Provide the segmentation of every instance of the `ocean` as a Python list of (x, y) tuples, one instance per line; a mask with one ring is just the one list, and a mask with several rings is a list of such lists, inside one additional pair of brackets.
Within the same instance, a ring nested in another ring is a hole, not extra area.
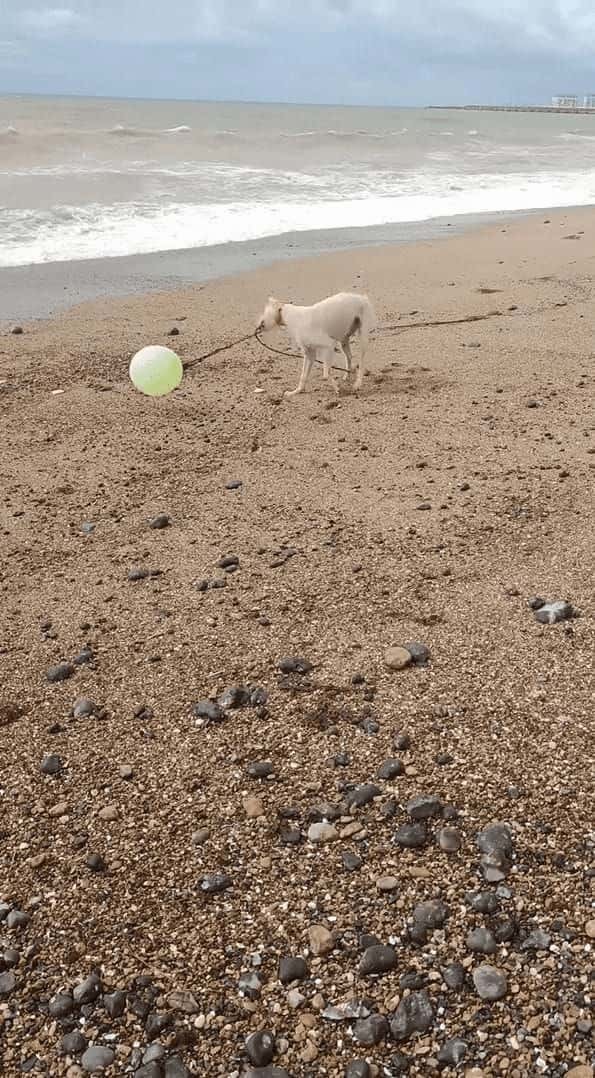
[(309, 230), (367, 227), (469, 214), (586, 205), (595, 201), (595, 116), (508, 113), (421, 109), (359, 108), (66, 98), (0, 97), (0, 266), (8, 267), (203, 247)]

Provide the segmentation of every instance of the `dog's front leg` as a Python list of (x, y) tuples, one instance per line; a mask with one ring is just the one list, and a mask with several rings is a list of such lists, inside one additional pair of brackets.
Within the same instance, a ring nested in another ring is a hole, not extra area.
[(322, 359), (323, 363), (323, 380), (328, 380), (335, 393), (339, 393), (339, 387), (337, 382), (331, 373), (332, 363), (334, 356), (334, 348), (329, 348), (324, 350)]
[(304, 392), (305, 386), (313, 364), (314, 357), (310, 349), (303, 349), (303, 361), (301, 375), (297, 386), (295, 390), (285, 392), (285, 396), (289, 398), (293, 397)]

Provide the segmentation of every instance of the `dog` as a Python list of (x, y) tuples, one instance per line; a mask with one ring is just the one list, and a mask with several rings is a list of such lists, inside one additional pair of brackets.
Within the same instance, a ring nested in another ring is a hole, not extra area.
[(354, 387), (357, 392), (361, 389), (364, 373), (363, 363), (369, 341), (369, 336), (376, 323), (373, 307), (367, 296), (353, 293), (339, 293), (310, 306), (302, 306), (281, 302), (274, 297), (269, 297), (262, 316), (256, 328), (256, 332), (270, 331), (277, 326), (286, 327), (291, 338), (302, 354), (303, 360), (301, 375), (296, 390), (286, 391), (285, 396), (293, 397), (304, 392), (306, 383), (314, 363), (319, 362), (323, 367), (323, 379), (329, 381), (335, 392), (339, 392), (339, 387), (331, 372), (336, 342), (340, 345), (346, 360), (345, 380), (349, 379), (352, 372), (353, 359), (350, 343), (353, 336), (357, 334), (360, 338), (360, 350)]

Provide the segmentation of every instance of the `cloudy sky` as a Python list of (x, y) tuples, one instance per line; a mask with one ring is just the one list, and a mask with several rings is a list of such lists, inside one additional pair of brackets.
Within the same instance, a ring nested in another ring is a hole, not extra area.
[(0, 0), (0, 92), (74, 93), (94, 95), (365, 104), (391, 104), (541, 102), (560, 92), (595, 92), (595, 0), (165, 0), (58, 0), (53, 4), (30, 0)]

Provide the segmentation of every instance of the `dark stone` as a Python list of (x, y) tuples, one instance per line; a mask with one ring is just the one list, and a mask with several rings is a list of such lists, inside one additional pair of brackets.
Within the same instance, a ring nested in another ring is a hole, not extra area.
[(345, 1072), (345, 1078), (370, 1078), (370, 1068), (368, 1064), (365, 1060), (354, 1060), (347, 1064)]
[(246, 1078), (290, 1078), (289, 1073), (283, 1068), (271, 1065), (263, 1068), (251, 1068), (247, 1073)]
[(313, 665), (305, 658), (295, 657), (286, 657), (281, 659), (277, 665), (282, 674), (290, 674), (294, 673), (303, 675), (308, 673), (313, 669)]
[(462, 964), (458, 962), (453, 962), (442, 969), (442, 975), (447, 987), (454, 991), (460, 991), (464, 985), (465, 979), (465, 970)]
[(225, 489), (230, 491), (240, 489), (243, 485), (243, 480), (235, 479), (228, 481), (225, 485)]
[(406, 810), (413, 820), (419, 821), (426, 820), (432, 817), (439, 816), (442, 811), (442, 804), (439, 798), (434, 795), (428, 795), (420, 794), (411, 799), (406, 806)]
[(505, 878), (510, 871), (513, 852), (512, 836), (507, 825), (503, 823), (494, 823), (485, 829), (477, 835), (477, 844), (482, 853), (481, 866), (485, 878), (489, 883), (499, 882)]
[(63, 763), (61, 757), (55, 754), (51, 754), (44, 757), (41, 764), (41, 769), (42, 773), (50, 776), (54, 776), (60, 773), (63, 768)]
[(10, 333), (13, 335), (21, 335), (25, 332), (24, 331), (23, 327), (19, 325), (16, 325), (11, 328)]
[(401, 1001), (395, 1012), (390, 1024), (391, 1033), (396, 1040), (406, 1040), (414, 1033), (426, 1033), (434, 1023), (434, 1012), (430, 998), (426, 991), (412, 993)]
[(389, 758), (378, 768), (377, 776), (380, 780), (389, 781), (399, 776), (404, 774), (405, 769), (401, 760), (396, 758)]
[(223, 873), (216, 873), (202, 876), (199, 881), (200, 890), (204, 893), (209, 894), (214, 894), (221, 893), (228, 889), (232, 886), (232, 881), (231, 877)]
[(356, 1022), (353, 1032), (354, 1039), (358, 1044), (368, 1047), (380, 1044), (386, 1037), (388, 1033), (388, 1022), (384, 1015), (378, 1014), (372, 1014), (369, 1018), (361, 1019)]
[(254, 971), (242, 973), (239, 978), (237, 987), (239, 994), (251, 1000), (256, 1000), (260, 996), (262, 989), (262, 983), (258, 975)]
[(98, 711), (98, 707), (94, 702), (87, 698), (81, 697), (76, 700), (72, 709), (72, 714), (75, 719), (92, 716)]
[(171, 1056), (165, 1061), (164, 1078), (192, 1078), (191, 1072), (182, 1061), (179, 1056)]
[(107, 871), (107, 865), (103, 858), (98, 853), (90, 853), (87, 857), (85, 863), (90, 870), (94, 872), (99, 873)]
[(332, 764), (335, 768), (342, 767), (349, 767), (351, 760), (349, 753), (342, 752), (335, 755), (332, 759)]
[(46, 676), (48, 682), (53, 683), (61, 682), (69, 679), (74, 674), (75, 670), (74, 666), (70, 663), (64, 662), (50, 668), (47, 672)]
[(217, 703), (224, 711), (229, 710), (238, 709), (246, 706), (250, 701), (250, 689), (244, 686), (233, 686), (226, 689), (217, 699)]
[(347, 793), (345, 799), (346, 804), (350, 807), (363, 807), (370, 803), (377, 797), (382, 794), (380, 788), (372, 784), (365, 784), (356, 787)]
[(170, 1026), (172, 1019), (170, 1014), (150, 1013), (146, 1016), (145, 1025), (145, 1033), (148, 1040), (155, 1040)]
[(171, 521), (167, 514), (160, 514), (155, 517), (151, 519), (149, 523), (149, 527), (154, 530), (161, 530), (165, 529), (170, 526)]
[(122, 991), (116, 991), (113, 993), (103, 995), (103, 1005), (109, 1017), (113, 1019), (116, 1019), (122, 1016), (126, 1008), (126, 993)]
[(406, 1074), (409, 1072), (411, 1065), (411, 1059), (400, 1052), (391, 1056), (389, 1060), (390, 1074), (391, 1078), (396, 1078), (400, 1075)]
[(279, 979), (283, 985), (290, 984), (296, 981), (303, 981), (310, 975), (306, 961), (301, 957), (290, 957), (281, 958), (279, 964)]
[(536, 621), (542, 624), (547, 624), (551, 625), (560, 622), (571, 619), (576, 616), (576, 612), (570, 603), (564, 601), (546, 602), (534, 614)]
[(74, 1002), (71, 993), (60, 992), (49, 1001), (48, 1011), (51, 1017), (60, 1019), (66, 1017), (72, 1013), (74, 1006)]
[(362, 867), (363, 861), (357, 854), (347, 850), (346, 851), (342, 851), (341, 856), (343, 866), (345, 871), (352, 872), (358, 871)]
[(216, 567), (226, 571), (237, 569), (239, 566), (239, 558), (235, 555), (230, 555), (222, 557), (216, 564)]
[(64, 1055), (74, 1056), (80, 1054), (85, 1051), (88, 1046), (88, 1042), (84, 1035), (76, 1029), (71, 1032), (63, 1036), (61, 1042), (61, 1050)]
[(274, 774), (274, 765), (268, 761), (258, 761), (249, 765), (247, 769), (247, 773), (250, 778), (259, 779), (265, 779)]
[(396, 844), (404, 848), (409, 848), (414, 849), (423, 847), (427, 841), (427, 831), (423, 822), (418, 822), (411, 824), (402, 824), (395, 833), (394, 838)]
[(548, 933), (541, 929), (537, 928), (531, 932), (524, 940), (521, 945), (521, 950), (548, 951), (551, 944), (551, 937)]
[(427, 979), (426, 975), (416, 970), (411, 970), (399, 976), (399, 987), (403, 990), (409, 990), (418, 991), (424, 988), (427, 983)]
[(251, 1063), (258, 1067), (268, 1066), (272, 1062), (275, 1051), (275, 1039), (274, 1034), (268, 1031), (259, 1031), (252, 1034), (248, 1039), (246, 1043), (246, 1050)]
[(16, 988), (18, 983), (15, 975), (12, 971), (8, 971), (0, 974), (0, 998), (11, 995)]
[(438, 1061), (440, 1065), (454, 1068), (465, 1059), (468, 1049), (467, 1044), (461, 1038), (455, 1037), (446, 1042), (440, 1050), (438, 1054)]
[(394, 735), (393, 744), (395, 749), (401, 752), (409, 750), (411, 746), (410, 736), (405, 733), (400, 733)]
[(73, 988), (73, 997), (74, 1003), (78, 1006), (95, 1002), (99, 996), (102, 990), (101, 980), (97, 974), (91, 973), (88, 977)]
[(449, 915), (449, 909), (445, 904), (438, 900), (429, 900), (419, 904), (414, 908), (413, 915), (414, 922), (424, 929), (430, 930), (434, 930), (443, 926)]
[(505, 918), (494, 924), (494, 936), (498, 943), (510, 942), (515, 936), (517, 932), (518, 926), (516, 921), (510, 918)]
[(495, 893), (487, 891), (487, 892), (468, 893), (465, 900), (476, 913), (492, 915), (498, 911), (500, 907), (499, 899)]
[(528, 605), (531, 610), (536, 611), (543, 607), (546, 603), (546, 600), (539, 596), (535, 596), (528, 600)]
[(505, 974), (496, 968), (489, 965), (481, 965), (473, 971), (473, 980), (477, 993), (482, 1000), (489, 1002), (497, 1001), (503, 998), (507, 993), (507, 979)]
[(496, 952), (497, 948), (497, 943), (493, 934), (486, 928), (482, 926), (471, 930), (467, 936), (466, 943), (467, 949), (475, 953), (486, 954), (492, 954)]
[(385, 819), (391, 819), (395, 817), (398, 811), (398, 804), (394, 798), (390, 798), (382, 804), (380, 808), (380, 814)]
[(385, 973), (395, 968), (397, 964), (397, 956), (396, 952), (392, 946), (388, 945), (377, 944), (367, 948), (362, 956), (359, 965), (359, 976), (367, 976)]
[(8, 914), (6, 922), (9, 929), (16, 928), (24, 928), (30, 923), (30, 915), (27, 913), (16, 908), (12, 908)]
[(94, 1045), (87, 1048), (82, 1057), (81, 1062), (84, 1069), (92, 1073), (96, 1071), (102, 1071), (110, 1067), (115, 1058), (115, 1052), (110, 1048), (100, 1045)]
[(159, 1061), (150, 1061), (134, 1071), (134, 1078), (163, 1078), (163, 1069)]
[(204, 699), (197, 702), (192, 709), (192, 714), (196, 717), (204, 720), (208, 722), (220, 722), (225, 716), (223, 709), (218, 703), (207, 699)]
[(20, 952), (15, 948), (9, 947), (4, 950), (0, 956), (0, 960), (3, 961), (5, 966), (10, 969), (17, 966), (20, 961)]
[(403, 645), (407, 651), (411, 654), (414, 665), (426, 666), (430, 658), (430, 650), (425, 644), (417, 642), (410, 642)]
[(93, 651), (89, 648), (84, 648), (77, 654), (73, 660), (73, 664), (76, 666), (88, 665), (94, 661), (94, 656)]
[(181, 333), (180, 332), (179, 328), (174, 326), (168, 332), (168, 336), (177, 336)]
[(143, 580), (148, 578), (151, 574), (150, 570), (146, 568), (140, 567), (135, 567), (129, 571), (128, 576), (128, 580), (134, 582)]

